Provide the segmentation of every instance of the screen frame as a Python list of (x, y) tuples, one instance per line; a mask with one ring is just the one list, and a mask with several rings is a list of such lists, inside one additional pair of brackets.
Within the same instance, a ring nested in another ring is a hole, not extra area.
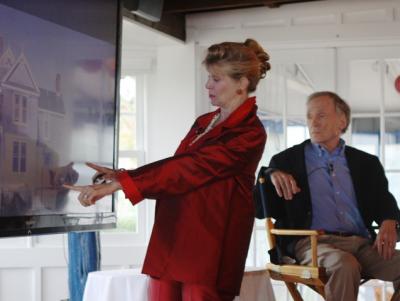
[[(111, 212), (98, 212), (76, 213), (32, 215), (14, 216), (0, 216), (0, 237), (12, 237), (62, 233), (74, 231), (91, 231), (116, 228), (116, 205), (115, 207), (116, 196), (112, 194), (111, 203)], [(115, 69), (114, 106), (114, 127), (113, 168), (116, 169), (118, 160), (119, 114), (119, 93), (121, 70), (122, 27), (122, 0), (116, 0), (117, 13), (115, 51)]]

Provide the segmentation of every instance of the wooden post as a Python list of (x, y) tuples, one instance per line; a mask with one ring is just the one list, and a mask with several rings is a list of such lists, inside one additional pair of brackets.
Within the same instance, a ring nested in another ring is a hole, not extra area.
[(309, 238), (311, 239), (311, 243), (312, 259), (312, 265), (313, 267), (317, 267), (318, 263), (317, 258), (317, 239), (316, 235), (313, 235)]
[(267, 238), (269, 245), (269, 246), (271, 250), (274, 246), (275, 248), (276, 241), (275, 243), (275, 238), (271, 232), (272, 229), (274, 229), (274, 224), (271, 219), (272, 218), (266, 218), (266, 226)]

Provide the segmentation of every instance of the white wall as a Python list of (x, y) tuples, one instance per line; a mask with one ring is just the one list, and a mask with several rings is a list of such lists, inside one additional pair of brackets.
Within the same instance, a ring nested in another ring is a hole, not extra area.
[(149, 86), (147, 110), (148, 140), (147, 163), (170, 156), (174, 153), (181, 140), (190, 128), (194, 121), (195, 117), (195, 64), (194, 43), (189, 43), (180, 45), (159, 47), (157, 53), (157, 67), (154, 75), (149, 76), (148, 84)]
[(330, 0), (284, 5), (279, 8), (272, 8), (262, 7), (211, 13), (206, 13), (190, 15), (187, 19), (188, 35), (188, 41), (195, 41), (201, 45), (206, 45), (224, 40), (240, 41), (250, 37), (256, 38), (270, 49), (292, 47), (299, 48), (316, 46), (351, 45), (390, 44), (394, 42), (399, 43), (400, 33), (400, 2), (396, 0)]

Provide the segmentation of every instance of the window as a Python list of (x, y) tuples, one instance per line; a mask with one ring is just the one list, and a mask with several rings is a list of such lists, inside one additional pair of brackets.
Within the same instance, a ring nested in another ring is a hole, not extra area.
[(3, 128), (0, 124), (0, 158), (2, 158), (3, 152), (2, 154), (3, 150), (3, 146), (2, 148), (3, 142)]
[(27, 146), (25, 142), (21, 142), (15, 141), (13, 143), (13, 153), (12, 168), (13, 172), (26, 172), (26, 163), (27, 157), (26, 159), (27, 150)]
[(379, 117), (353, 117), (351, 123), (352, 133), (352, 145), (357, 148), (364, 151), (379, 157), (380, 143), (380, 121)]
[[(143, 99), (144, 81), (142, 76), (126, 76), (121, 79), (120, 86), (119, 130), (119, 149), (118, 168), (133, 169), (144, 163), (143, 138)], [(117, 202), (116, 206), (117, 216), (117, 228), (121, 231), (139, 232), (139, 224), (138, 211), (139, 206), (132, 206), (129, 201), (125, 199), (123, 192), (117, 194)]]
[(27, 105), (28, 105), (26, 96), (22, 96), (15, 93), (14, 98), (14, 103), (13, 118), (14, 122), (24, 124), (26, 124), (27, 120)]
[(389, 184), (389, 188), (400, 206), (400, 191), (397, 184), (400, 177), (400, 168), (398, 156), (400, 141), (400, 110), (399, 93), (396, 89), (395, 82), (400, 66), (400, 47), (358, 47), (341, 49), (339, 53), (340, 63), (344, 66), (338, 69), (346, 71), (338, 76), (343, 79), (344, 90), (349, 92), (348, 98), (352, 111), (353, 118), (351, 125), (351, 144), (371, 154), (378, 156), (385, 169)]
[(50, 122), (50, 117), (48, 113), (43, 113), (45, 112), (41, 113), (40, 122), (40, 132), (39, 134), (41, 139), (42, 139), (45, 141), (49, 141), (51, 137), (50, 132), (51, 134), (51, 127), (49, 126)]
[(4, 99), (4, 95), (2, 94), (0, 94), (0, 123), (2, 122), (4, 109), (3, 107)]
[(22, 96), (22, 107), (21, 111), (22, 115), (21, 117), (22, 123), (26, 123), (27, 119), (27, 98), (24, 96)]
[(385, 120), (385, 134), (384, 141), (385, 147), (384, 149), (385, 165), (387, 169), (400, 171), (400, 161), (398, 160), (398, 156), (400, 153), (400, 116), (396, 117), (387, 117)]
[(15, 122), (19, 122), (20, 120), (20, 97), (19, 95), (15, 95), (14, 98), (14, 120)]

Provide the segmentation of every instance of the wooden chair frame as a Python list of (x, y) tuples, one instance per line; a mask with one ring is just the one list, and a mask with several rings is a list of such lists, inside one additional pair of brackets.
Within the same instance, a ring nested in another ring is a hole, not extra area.
[(325, 268), (318, 266), (317, 255), (317, 241), (318, 235), (322, 235), (323, 231), (311, 230), (275, 229), (271, 218), (267, 218), (266, 221), (267, 238), (271, 249), (276, 247), (276, 243), (275, 236), (278, 235), (303, 236), (310, 236), (312, 257), (312, 261), (310, 266), (295, 264), (286, 264), (280, 265), (271, 263), (267, 263), (267, 269), (272, 279), (277, 280), (284, 281), (292, 297), (296, 301), (304, 301), (297, 288), (297, 284), (303, 284), (308, 286), (321, 295), (325, 300), (324, 287), (328, 279), (326, 275)]

